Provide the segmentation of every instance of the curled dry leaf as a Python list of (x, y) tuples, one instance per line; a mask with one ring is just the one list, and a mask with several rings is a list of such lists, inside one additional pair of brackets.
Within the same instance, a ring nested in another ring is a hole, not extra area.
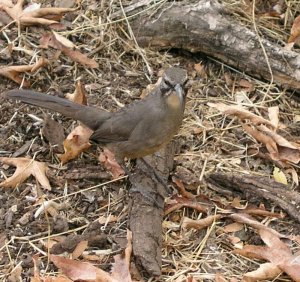
[(6, 1), (0, 0), (0, 8), (6, 12), (12, 19), (18, 23), (23, 26), (38, 25), (48, 25), (55, 24), (68, 12), (75, 11), (77, 8), (40, 8), (37, 6), (32, 9), (27, 9), (23, 10), (24, 0), (18, 0), (16, 4), (12, 4), (12, 2), (5, 0)]
[(191, 219), (187, 217), (184, 217), (181, 224), (181, 228), (183, 229), (187, 229), (194, 228), (198, 230), (205, 228), (212, 225), (212, 223), (222, 218), (222, 215), (210, 215), (212, 216), (208, 216), (202, 219), (196, 220)]
[(241, 120), (249, 120), (252, 124), (257, 125), (258, 125), (262, 124), (270, 126), (273, 130), (274, 129), (274, 125), (269, 121), (265, 119), (250, 112), (239, 105), (230, 106), (222, 103), (208, 103), (208, 106), (213, 107), (217, 109), (224, 114), (233, 115), (237, 117)]
[(277, 154), (278, 152), (278, 150), (276, 142), (269, 136), (265, 134), (264, 134), (256, 129), (251, 127), (251, 126), (244, 124), (242, 124), (243, 129), (249, 134), (253, 137), (259, 142), (265, 145), (268, 150), (270, 154)]
[(248, 111), (244, 109), (239, 106), (228, 106), (224, 104), (220, 103), (218, 104), (208, 103), (209, 106), (217, 108), (220, 111), (226, 114), (233, 115), (237, 117), (241, 120), (249, 120), (250, 124), (241, 123), (242, 126), (245, 131), (259, 142), (265, 145), (269, 153), (268, 156), (274, 161), (279, 161), (288, 166), (290, 166), (288, 162), (296, 164), (300, 162), (300, 147), (295, 143), (290, 142), (282, 136), (275, 132), (278, 126), (279, 121), (278, 116), (278, 107), (275, 107), (268, 109), (271, 121), (269, 121)]
[(86, 90), (85, 92), (84, 85), (82, 85), (80, 81), (77, 81), (74, 93), (72, 94), (66, 94), (66, 98), (75, 103), (80, 104), (87, 105)]
[(186, 190), (184, 185), (182, 181), (178, 178), (174, 176), (172, 178), (172, 182), (176, 184), (179, 194), (186, 198), (191, 199), (197, 198), (195, 197), (197, 196), (191, 193)]
[(88, 67), (95, 68), (99, 67), (99, 64), (94, 60), (89, 58), (84, 54), (77, 50), (74, 50), (74, 48), (69, 46), (71, 45), (70, 44), (68, 40), (62, 36), (54, 32), (50, 33), (48, 33), (43, 36), (40, 40), (40, 47), (45, 48), (51, 47), (61, 51), (61, 52), (72, 60), (81, 64), (84, 66)]
[(195, 199), (190, 199), (182, 197), (179, 197), (177, 194), (170, 199), (168, 201), (165, 206), (165, 209), (164, 214), (166, 215), (170, 213), (183, 207), (186, 207), (194, 209), (200, 212), (207, 213), (209, 209), (200, 203)]
[(258, 230), (266, 230), (273, 234), (279, 238), (289, 238), (289, 236), (284, 235), (269, 227), (256, 220), (252, 217), (245, 213), (233, 213), (227, 216), (237, 222), (241, 223), (246, 224)]
[(10, 66), (0, 66), (0, 75), (8, 78), (14, 81), (19, 84), (22, 84), (23, 81), (23, 87), (29, 87), (30, 85), (31, 84), (27, 81), (25, 79), (24, 81), (22, 76), (21, 75), (22, 73), (29, 72), (33, 73), (39, 69), (39, 68), (43, 67), (48, 64), (50, 64), (48, 60), (42, 57), (35, 64), (31, 65)]
[(8, 188), (10, 187), (14, 188), (18, 185), (22, 183), (32, 174), (44, 189), (52, 190), (48, 179), (46, 175), (47, 169), (48, 169), (47, 165), (43, 162), (39, 162), (32, 159), (24, 158), (13, 158), (1, 157), (0, 162), (10, 165), (16, 166), (17, 168), (14, 174), (1, 183), (0, 182), (0, 187)]
[(91, 145), (89, 141), (89, 139), (93, 132), (92, 130), (82, 125), (79, 125), (71, 132), (63, 143), (65, 152), (64, 154), (59, 154), (58, 156), (61, 161), (63, 164), (75, 158), (81, 153), (87, 150)]
[(283, 137), (270, 129), (263, 125), (261, 125), (256, 128), (261, 131), (261, 133), (270, 138), (277, 144), (277, 152), (271, 152), (266, 143), (266, 146), (269, 152), (272, 159), (275, 160), (288, 161), (297, 164), (300, 160), (300, 150), (299, 148), (295, 146)]

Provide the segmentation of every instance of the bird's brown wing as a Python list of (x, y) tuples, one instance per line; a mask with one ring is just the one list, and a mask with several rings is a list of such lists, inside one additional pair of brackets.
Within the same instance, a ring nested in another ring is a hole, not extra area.
[(111, 143), (124, 141), (128, 141), (131, 137), (132, 133), (139, 124), (144, 123), (146, 126), (148, 118), (152, 119), (154, 116), (159, 119), (162, 112), (160, 100), (158, 97), (147, 97), (146, 99), (132, 103), (128, 106), (123, 108), (119, 111), (115, 113), (108, 119), (92, 134), (91, 139), (101, 144)]

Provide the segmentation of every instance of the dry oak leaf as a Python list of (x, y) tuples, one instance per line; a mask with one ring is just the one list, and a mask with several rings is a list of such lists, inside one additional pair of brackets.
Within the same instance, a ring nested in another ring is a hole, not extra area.
[(63, 273), (73, 281), (84, 281), (107, 282), (130, 282), (132, 281), (129, 269), (130, 265), (130, 259), (132, 251), (132, 234), (128, 229), (127, 234), (127, 246), (125, 250), (125, 255), (116, 255), (114, 258), (115, 262), (113, 265), (111, 273), (108, 273), (94, 266), (90, 263), (77, 261), (54, 255), (50, 256), (51, 261), (59, 268), (61, 269)]
[(33, 73), (39, 69), (40, 68), (45, 66), (50, 63), (49, 62), (48, 60), (42, 57), (34, 64), (32, 65), (8, 66), (0, 66), (0, 75), (8, 78), (14, 81), (19, 84), (22, 84), (23, 81), (23, 87), (29, 87), (30, 83), (22, 78), (21, 75), (22, 73), (29, 72)]
[(62, 18), (64, 14), (68, 12), (75, 11), (77, 8), (40, 8), (36, 6), (33, 8), (29, 6), (29, 7), (23, 10), (24, 0), (18, 0), (16, 4), (13, 4), (12, 1), (5, 0), (0, 0), (0, 9), (5, 11), (12, 19), (18, 23), (23, 26), (37, 25), (46, 25), (57, 24), (60, 19)]
[(47, 49), (49, 46), (53, 48), (61, 51), (61, 52), (72, 60), (81, 64), (84, 66), (94, 68), (98, 68), (99, 64), (94, 60), (89, 58), (84, 54), (79, 51), (74, 49), (75, 45), (66, 38), (53, 31), (51, 32), (53, 33), (48, 33), (42, 36), (40, 40), (40, 47), (43, 48)]
[(4, 163), (4, 164), (16, 166), (17, 168), (13, 175), (4, 181), (0, 183), (0, 187), (8, 188), (11, 187), (13, 188), (22, 183), (32, 174), (44, 189), (52, 190), (48, 179), (46, 175), (47, 169), (48, 169), (47, 165), (43, 162), (39, 162), (32, 159), (26, 158), (13, 158), (1, 157), (0, 162)]
[(274, 232), (270, 232), (270, 230), (264, 229), (260, 229), (259, 234), (261, 238), (267, 246), (260, 246), (250, 245), (246, 246), (241, 250), (235, 250), (234, 252), (242, 255), (248, 257), (267, 260), (271, 263), (261, 265), (258, 270), (244, 274), (244, 278), (248, 281), (256, 281), (266, 279), (270, 279), (274, 278), (283, 271), (289, 275), (294, 281), (300, 281), (300, 255), (293, 255), (289, 247), (282, 241), (279, 238)]
[(82, 125), (79, 125), (68, 135), (66, 139), (63, 143), (65, 152), (64, 154), (59, 154), (58, 156), (60, 160), (63, 164), (75, 158), (81, 153), (87, 150), (91, 145), (89, 141), (89, 139), (93, 132), (92, 130)]

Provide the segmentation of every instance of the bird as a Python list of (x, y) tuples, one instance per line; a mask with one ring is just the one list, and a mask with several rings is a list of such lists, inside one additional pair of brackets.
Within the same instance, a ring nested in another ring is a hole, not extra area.
[(117, 161), (127, 158), (132, 159), (140, 158), (154, 153), (167, 144), (178, 131), (182, 123), (184, 113), (188, 78), (186, 70), (177, 66), (168, 68), (163, 75), (160, 84), (143, 99), (130, 103), (114, 113), (96, 107), (78, 104), (67, 99), (58, 97), (29, 90), (15, 89), (4, 92), (4, 97), (9, 99), (18, 100), (24, 103), (44, 108), (60, 113), (69, 118), (79, 121), (92, 130), (91, 140), (108, 149), (114, 154)]

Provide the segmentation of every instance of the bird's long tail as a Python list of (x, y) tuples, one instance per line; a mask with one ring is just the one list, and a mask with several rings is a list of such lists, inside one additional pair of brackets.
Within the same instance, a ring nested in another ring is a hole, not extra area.
[(93, 130), (95, 130), (107, 119), (111, 116), (111, 113), (107, 112), (104, 110), (93, 107), (78, 104), (70, 101), (66, 99), (37, 92), (30, 90), (26, 90), (14, 89), (16, 90), (11, 90), (4, 93), (4, 97), (15, 100), (18, 100), (24, 103), (37, 106), (55, 111), (60, 113), (67, 117), (80, 121), (87, 126)]

